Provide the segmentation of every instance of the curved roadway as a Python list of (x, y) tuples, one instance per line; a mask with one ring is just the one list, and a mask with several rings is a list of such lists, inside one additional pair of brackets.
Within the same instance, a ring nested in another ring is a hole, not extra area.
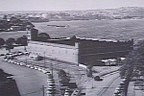
[(43, 96), (42, 85), (45, 85), (46, 87), (47, 82), (46, 84), (47, 79), (47, 75), (44, 74), (36, 70), (24, 67), (17, 65), (12, 64), (5, 62), (4, 63), (0, 57), (0, 69), (2, 69), (7, 73), (9, 73), (13, 75), (12, 77), (15, 79), (20, 93), (21, 95), (22, 96)]

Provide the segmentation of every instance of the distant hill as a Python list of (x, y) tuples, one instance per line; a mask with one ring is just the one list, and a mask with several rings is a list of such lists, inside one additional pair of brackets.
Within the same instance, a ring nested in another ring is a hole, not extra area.
[(25, 18), (29, 18), (33, 17), (37, 18), (39, 17), (45, 20), (46, 19), (51, 20), (49, 21), (55, 20), (53, 21), (60, 20), (88, 20), (99, 19), (97, 20), (106, 19), (139, 19), (144, 18), (144, 8), (142, 7), (120, 7), (122, 8), (110, 9), (103, 9), (87, 10), (77, 10), (61, 11), (24, 11), (20, 12), (22, 11), (5, 12), (1, 12), (0, 16), (1, 15), (11, 13), (11, 15), (14, 14), (17, 16), (21, 17), (22, 19)]
[(141, 19), (139, 18), (144, 18), (144, 8), (142, 7), (120, 7), (122, 8), (112, 9), (98, 9), (94, 10), (78, 11), (66, 11), (63, 13), (67, 13), (76, 17), (78, 17), (78, 16), (82, 18), (91, 19), (127, 19), (136, 18)]
[[(144, 16), (144, 8), (138, 7), (123, 7), (121, 8), (109, 10), (105, 10), (110, 14), (111, 14), (111, 16), (115, 18), (115, 17), (119, 17), (123, 19), (134, 18), (143, 18)], [(105, 13), (105, 12), (104, 11), (104, 13)]]

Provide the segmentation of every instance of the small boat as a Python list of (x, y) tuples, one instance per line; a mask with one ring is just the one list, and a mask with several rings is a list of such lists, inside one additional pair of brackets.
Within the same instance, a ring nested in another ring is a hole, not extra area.
[(64, 26), (66, 25), (46, 25), (52, 27), (57, 27), (57, 28), (62, 27), (65, 28), (70, 26), (68, 25)]

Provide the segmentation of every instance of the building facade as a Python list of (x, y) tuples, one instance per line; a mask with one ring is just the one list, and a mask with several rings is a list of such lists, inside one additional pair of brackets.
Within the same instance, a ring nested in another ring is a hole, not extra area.
[(129, 54), (129, 52), (133, 50), (133, 40), (125, 41), (108, 40), (104, 39), (85, 38), (81, 38), (76, 36), (63, 38), (52, 38), (48, 39), (44, 42), (41, 41), (37, 39), (38, 32), (37, 29), (35, 34), (32, 30), (32, 32), (31, 37), (32, 41), (30, 41), (28, 45), (29, 51), (33, 53), (38, 55), (47, 57), (52, 59), (64, 61), (78, 64), (90, 65), (88, 64), (97, 65), (102, 65), (101, 60), (106, 59), (116, 59), (122, 57), (124, 57)]
[(74, 46), (59, 44), (55, 44), (46, 42), (30, 41), (29, 40), (28, 47), (29, 48), (27, 48), (29, 52), (32, 52), (34, 54), (45, 57), (56, 60), (60, 60), (61, 61), (73, 63), (78, 64), (78, 43), (74, 44), (76, 45)]

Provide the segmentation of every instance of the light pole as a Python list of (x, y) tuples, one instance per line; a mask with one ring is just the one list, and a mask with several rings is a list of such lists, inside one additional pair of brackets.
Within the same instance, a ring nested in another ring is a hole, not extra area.
[(92, 90), (94, 88), (93, 79), (92, 77), (92, 88), (91, 86)]
[(51, 63), (50, 61), (51, 65), (51, 66), (52, 78), (53, 76), (53, 64), (51, 59)]
[(135, 83), (133, 89), (134, 93), (134, 96), (135, 96)]
[(45, 96), (45, 88), (43, 84), (42, 87), (42, 93), (43, 95), (41, 96)]
[(44, 68), (46, 68), (45, 56), (45, 50), (44, 52), (44, 59), (43, 57), (44, 61)]

